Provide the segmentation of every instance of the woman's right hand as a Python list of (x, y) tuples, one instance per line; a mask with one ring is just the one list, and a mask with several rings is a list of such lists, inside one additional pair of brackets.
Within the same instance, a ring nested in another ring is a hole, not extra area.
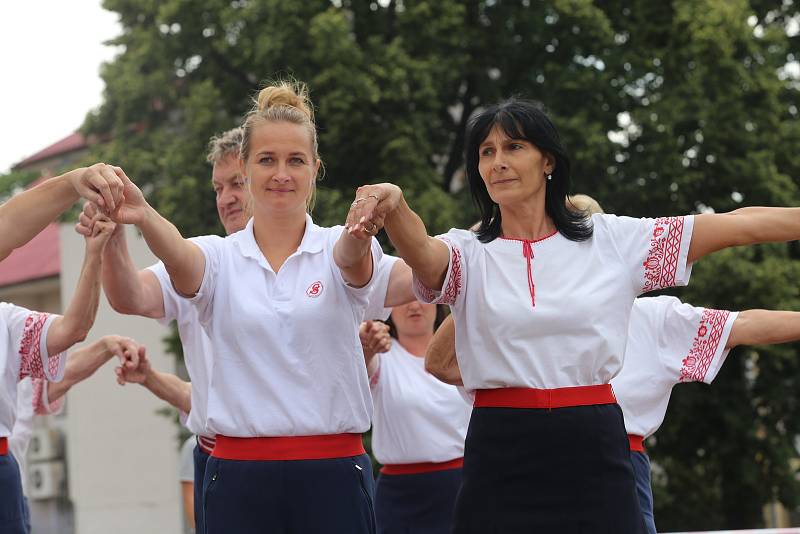
[(359, 187), (356, 193), (356, 197), (347, 216), (345, 227), (351, 235), (363, 239), (372, 238), (383, 226), (383, 222), (386, 216), (397, 208), (403, 196), (402, 190), (396, 185), (389, 183), (370, 185)]
[(131, 224), (138, 225), (144, 220), (150, 207), (139, 188), (131, 181), (120, 167), (113, 167), (116, 174), (121, 180), (123, 185), (123, 191), (122, 200), (118, 203), (116, 208), (110, 215), (111, 219), (115, 222), (123, 224)]

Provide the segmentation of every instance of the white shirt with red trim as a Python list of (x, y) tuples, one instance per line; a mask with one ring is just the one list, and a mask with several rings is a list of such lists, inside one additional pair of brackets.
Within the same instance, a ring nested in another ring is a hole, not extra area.
[[(213, 363), (213, 351), (210, 339), (201, 325), (197, 309), (191, 302), (177, 293), (162, 261), (147, 268), (157, 277), (161, 286), (165, 315), (157, 321), (166, 326), (175, 320), (183, 349), (184, 361), (192, 386), (190, 414), (181, 414), (181, 421), (192, 433), (203, 437), (203, 445), (213, 448), (213, 435), (206, 427), (208, 391)], [(386, 320), (391, 310), (383, 307), (384, 301), (388, 286), (391, 271), (398, 258), (385, 254), (375, 270), (372, 284), (373, 288), (365, 314), (365, 319)], [(205, 240), (216, 241), (224, 239), (215, 235), (198, 237), (189, 239), (197, 244)]]
[(470, 390), (512, 387), (553, 388), (607, 384), (622, 367), (629, 316), (635, 297), (644, 292), (688, 283), (691, 271), (687, 259), (694, 220), (692, 216), (654, 219), (639, 219), (602, 214), (593, 216), (594, 235), (585, 242), (570, 241), (558, 233), (534, 242), (500, 238), (484, 244), (470, 231), (454, 229), (440, 237), (450, 248), (450, 262), (442, 290), (434, 292), (415, 281), (415, 290), (421, 301), (450, 304), (456, 325), (456, 351), (465, 389)]
[(3, 324), (0, 328), (0, 372), (2, 372), (2, 383), (0, 383), (0, 437), (10, 437), (16, 420), (18, 388), (18, 382), (27, 377), (59, 381), (63, 378), (66, 357), (62, 354), (50, 356), (47, 350), (47, 331), (57, 316), (33, 311), (8, 303), (0, 302), (0, 320)]
[(622, 371), (611, 382), (624, 415), (626, 429), (629, 434), (647, 437), (656, 432), (664, 420), (673, 386), (683, 382), (712, 382), (722, 366), (729, 351), (725, 346), (738, 313), (691, 306), (673, 297), (638, 298), (634, 303), (628, 333), (625, 360)]
[(29, 377), (18, 382), (16, 418), (9, 441), (9, 449), (17, 461), (20, 469), (23, 489), (23, 493), (26, 493), (27, 483), (27, 465), (26, 456), (33, 433), (33, 419), (35, 415), (41, 415), (56, 414), (62, 411), (64, 403), (64, 396), (51, 403), (48, 398), (47, 381), (39, 378), (33, 379)]
[[(372, 411), (367, 375), (357, 329), (364, 316), (372, 284), (357, 289), (347, 284), (333, 258), (334, 246), (343, 231), (343, 227), (321, 228), (308, 217), (300, 246), (275, 273), (256, 243), (252, 218), (244, 230), (223, 238), (198, 242), (206, 258), (204, 277), (198, 294), (190, 300), (196, 307), (200, 321), (211, 341), (213, 360), (209, 390), (206, 428), (209, 433), (237, 437), (321, 435), (364, 432), (369, 428)], [(373, 265), (378, 265), (382, 257), (380, 245), (372, 239)]]
[(431, 462), (443, 462), (463, 457), (465, 439), (471, 413), (471, 405), (464, 400), (456, 387), (443, 383), (424, 370), (424, 357), (414, 356), (404, 349), (397, 340), (393, 340), (392, 347), (387, 353), (377, 354), (378, 367), (370, 379), (370, 384), (375, 410), (373, 418), (372, 447), (376, 459), (383, 464), (401, 464)]

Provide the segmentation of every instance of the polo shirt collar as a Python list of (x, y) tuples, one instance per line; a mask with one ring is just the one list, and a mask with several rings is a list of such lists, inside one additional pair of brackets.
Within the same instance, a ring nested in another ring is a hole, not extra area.
[[(231, 237), (238, 246), (243, 256), (261, 261), (265, 259), (256, 241), (254, 233), (254, 220), (252, 216), (243, 230), (232, 235)], [(315, 224), (310, 215), (306, 214), (306, 223), (303, 237), (297, 251), (299, 253), (307, 252), (310, 253), (316, 253), (322, 251), (324, 246), (325, 234), (320, 227)]]

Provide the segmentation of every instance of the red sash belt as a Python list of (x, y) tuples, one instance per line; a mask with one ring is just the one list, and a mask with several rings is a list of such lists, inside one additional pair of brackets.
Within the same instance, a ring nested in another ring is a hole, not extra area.
[(463, 465), (463, 457), (444, 462), (428, 462), (404, 464), (388, 464), (383, 466), (380, 470), (381, 473), (387, 475), (402, 475), (426, 473), (431, 472), (461, 468)]
[(236, 460), (300, 460), (337, 458), (361, 455), (365, 452), (360, 434), (336, 434), (332, 435), (240, 438), (216, 435), (216, 443), (211, 456), (218, 458)]
[(631, 451), (638, 452), (645, 452), (644, 443), (644, 438), (643, 436), (628, 434), (629, 446)]
[(476, 390), (474, 405), (476, 407), (536, 408), (556, 408), (608, 404), (616, 404), (616, 399), (610, 384), (569, 387), (550, 389), (520, 388), (507, 388)]
[(199, 435), (197, 437), (197, 444), (199, 448), (207, 454), (211, 455), (215, 446), (216, 438)]
[(0, 437), (0, 456), (3, 456), (8, 455), (8, 439), (5, 437)]

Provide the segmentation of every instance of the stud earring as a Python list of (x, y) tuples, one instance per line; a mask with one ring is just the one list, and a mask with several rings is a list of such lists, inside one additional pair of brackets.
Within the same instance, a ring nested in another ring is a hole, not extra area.
[(547, 174), (547, 180), (550, 181), (552, 180), (552, 174)]

